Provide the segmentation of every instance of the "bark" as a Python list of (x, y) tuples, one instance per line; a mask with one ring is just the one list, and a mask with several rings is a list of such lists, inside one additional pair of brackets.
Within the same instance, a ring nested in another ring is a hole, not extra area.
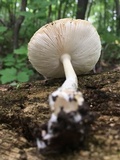
[(63, 10), (63, 14), (62, 17), (65, 18), (66, 17), (66, 13), (67, 5), (69, 2), (69, 0), (66, 0), (65, 3)]
[[(14, 29), (14, 35), (13, 40), (14, 38), (13, 43), (14, 48), (13, 46), (14, 50), (15, 49), (19, 47), (19, 40), (18, 42), (19, 38), (19, 33), (20, 29), (25, 17), (24, 16), (20, 16), (15, 20)], [(27, 1), (28, 0), (21, 0), (21, 7), (20, 11), (26, 11)]]
[(62, 15), (61, 14), (63, 2), (63, 0), (60, 0), (60, 2), (58, 10), (58, 19), (60, 19)]
[(4, 26), (6, 26), (5, 22), (1, 19), (0, 18), (0, 23)]
[(106, 14), (107, 10), (107, 4), (106, 0), (104, 0), (104, 19), (103, 17), (104, 28), (108, 27), (107, 26), (107, 12)]
[(90, 15), (91, 9), (93, 4), (93, 0), (91, 0), (88, 5), (88, 9), (86, 17), (87, 21)]
[(117, 17), (116, 22), (116, 35), (120, 36), (118, 35), (120, 35), (120, 0), (115, 0), (116, 8), (116, 19)]
[(47, 21), (48, 23), (51, 22), (52, 18), (51, 20), (52, 9), (52, 5), (50, 4), (48, 8), (48, 17)]
[(78, 0), (77, 9), (76, 18), (79, 19), (85, 19), (85, 14), (87, 9), (88, 1), (89, 0)]

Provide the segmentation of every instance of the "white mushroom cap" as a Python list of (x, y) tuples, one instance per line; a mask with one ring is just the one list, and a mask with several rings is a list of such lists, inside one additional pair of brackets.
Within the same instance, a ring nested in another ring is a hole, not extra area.
[(100, 56), (101, 48), (101, 44), (99, 36), (96, 30), (93, 26), (92, 24), (87, 21), (78, 19), (79, 20), (67, 18), (63, 19), (57, 20), (40, 28), (33, 36), (30, 41), (28, 45), (28, 57), (34, 68), (41, 74), (46, 77), (51, 78), (63, 77), (64, 75), (64, 71), (63, 66), (61, 62), (61, 56), (66, 53), (70, 55), (72, 65), (77, 75), (85, 73), (93, 69), (98, 60)]

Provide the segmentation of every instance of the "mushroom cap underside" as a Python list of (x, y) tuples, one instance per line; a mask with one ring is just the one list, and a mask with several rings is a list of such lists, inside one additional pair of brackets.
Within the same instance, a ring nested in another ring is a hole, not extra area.
[(101, 49), (101, 45), (100, 38), (96, 30), (93, 25), (89, 22), (84, 20), (79, 20), (67, 18), (63, 19), (57, 20), (40, 28), (33, 36), (30, 41), (28, 45), (28, 57), (34, 68), (45, 77), (53, 78), (62, 77), (64, 76), (64, 72), (62, 63), (61, 62), (61, 56), (66, 53), (70, 55), (71, 59), (71, 62), (75, 71), (77, 75), (85, 73), (93, 69), (98, 60), (100, 56)]

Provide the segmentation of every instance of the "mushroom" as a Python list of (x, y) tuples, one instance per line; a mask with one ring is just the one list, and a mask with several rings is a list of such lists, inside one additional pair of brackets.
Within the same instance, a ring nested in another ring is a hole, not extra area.
[(65, 18), (63, 19), (57, 20), (42, 27), (34, 34), (30, 41), (28, 45), (28, 57), (34, 68), (41, 74), (45, 77), (49, 78), (53, 78), (66, 77), (66, 79), (62, 86), (49, 95), (49, 104), (51, 108), (52, 112), (51, 117), (47, 124), (41, 129), (37, 133), (37, 145), (40, 151), (46, 150), (50, 150), (51, 147), (59, 149), (69, 146), (73, 147), (77, 146), (84, 141), (86, 133), (89, 127), (89, 125), (92, 121), (92, 117), (90, 112), (88, 111), (89, 107), (85, 104), (84, 99), (82, 93), (78, 89), (78, 84), (77, 75), (83, 74), (87, 73), (92, 70), (99, 59), (101, 52), (101, 44), (99, 36), (96, 30), (93, 25), (89, 22), (85, 20)]

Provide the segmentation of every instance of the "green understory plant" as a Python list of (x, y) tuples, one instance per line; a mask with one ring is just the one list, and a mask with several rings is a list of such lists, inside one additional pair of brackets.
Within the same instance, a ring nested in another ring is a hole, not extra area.
[(27, 61), (27, 46), (23, 46), (18, 49), (15, 49), (13, 53), (8, 54), (3, 58), (2, 59), (2, 69), (0, 71), (0, 83), (3, 84), (15, 82), (25, 82), (29, 81), (30, 78), (33, 74), (33, 70), (28, 68), (28, 64), (29, 64)]

